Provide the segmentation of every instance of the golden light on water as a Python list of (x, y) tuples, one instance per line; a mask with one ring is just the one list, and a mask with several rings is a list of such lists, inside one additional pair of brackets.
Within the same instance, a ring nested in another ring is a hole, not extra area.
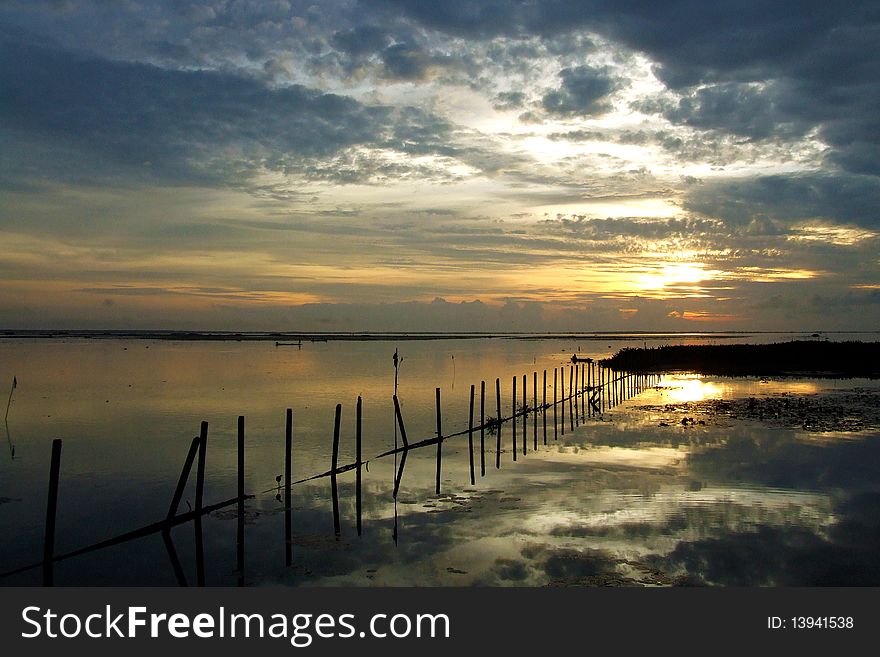
[(704, 380), (701, 376), (697, 375), (683, 377), (677, 377), (672, 383), (670, 387), (666, 389), (666, 397), (670, 403), (681, 403), (700, 402), (708, 399), (721, 397), (722, 389), (719, 385), (712, 382)]

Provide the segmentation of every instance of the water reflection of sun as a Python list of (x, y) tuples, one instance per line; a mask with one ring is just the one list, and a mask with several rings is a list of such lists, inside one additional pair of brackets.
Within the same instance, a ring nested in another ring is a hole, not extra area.
[(699, 375), (676, 377), (671, 381), (669, 386), (666, 391), (670, 403), (700, 402), (707, 399), (720, 397), (723, 389), (717, 384), (705, 380)]

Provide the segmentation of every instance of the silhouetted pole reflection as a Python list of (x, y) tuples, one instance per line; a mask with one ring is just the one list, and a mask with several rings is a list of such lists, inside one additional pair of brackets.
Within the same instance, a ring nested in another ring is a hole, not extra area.
[(245, 557), (244, 536), (245, 514), (244, 504), (245, 474), (245, 458), (244, 454), (245, 438), (245, 416), (238, 416), (237, 447), (237, 492), (238, 496), (237, 513), (237, 560), (238, 586), (244, 586), (244, 561)]
[(537, 411), (538, 408), (537, 403), (537, 372), (533, 372), (533, 403), (532, 407), (533, 417), (533, 438), (534, 444), (533, 448), (536, 452), (538, 448)]
[(197, 576), (197, 586), (205, 586), (205, 571), (203, 538), (202, 517), (205, 476), (208, 423), (203, 420), (200, 430), (195, 501), (195, 508), (196, 516), (194, 521), (195, 533), (196, 564)]
[[(437, 437), (436, 462), (436, 471), (435, 494), (439, 496), (441, 488), (442, 462), (442, 441), (441, 402), (441, 391), (438, 386), (435, 391), (436, 405), (436, 431)], [(396, 410), (400, 419), (399, 408)]]
[(547, 446), (547, 412), (546, 414), (547, 404), (546, 394), (547, 390), (547, 370), (544, 368), (543, 375), (542, 398), (542, 409), (543, 437), (543, 444)]
[(565, 366), (560, 367), (560, 390), (561, 394), (560, 399), (560, 425), (561, 435), (565, 436), (565, 375)]
[(337, 475), (340, 429), (341, 415), (342, 405), (337, 403), (335, 413), (334, 428), (332, 448), (331, 472), (330, 476), (331, 486), (334, 532), (338, 540), (341, 533), (340, 524), (339, 505), (337, 481)]
[(470, 390), (469, 415), (468, 430), (469, 458), (469, 463), (470, 481), (471, 485), (475, 485), (474, 447), (473, 440), (473, 427), (475, 396), (475, 387), (472, 383)]
[(586, 366), (584, 363), (581, 363), (581, 406), (581, 413), (582, 417), (586, 418), (585, 397), (586, 392), (587, 394), (588, 388), (585, 378)]
[(356, 525), (358, 537), (362, 535), (362, 471), (363, 467), (362, 460), (362, 397), (358, 396), (356, 408), (356, 461), (357, 465), (356, 472)]
[(54, 439), (52, 443), (46, 517), (44, 539), (43, 562), (43, 586), (54, 586), (54, 571), (53, 566), (58, 494), (59, 488), (60, 467), (62, 443), (61, 439)]
[(525, 373), (523, 376), (522, 405), (522, 435), (523, 455), (527, 455), (527, 435), (528, 431), (527, 422), (527, 376)]
[(553, 429), (554, 441), (558, 440), (557, 429), (557, 368), (554, 368), (553, 391)]
[(513, 375), (512, 384), (512, 410), (511, 414), (512, 422), (511, 420), (512, 428), (512, 458), (514, 462), (517, 461), (517, 412), (516, 414), (517, 396), (516, 387), (517, 377)]
[(170, 533), (170, 529), (165, 528), (161, 532), (162, 538), (172, 566), (178, 586), (185, 587), (188, 585), (179, 557), (172, 540)]
[(485, 424), (486, 420), (485, 415), (485, 381), (481, 381), (480, 404), (480, 455), (481, 477), (485, 477)]
[(496, 469), (500, 469), (501, 465), (502, 439), (502, 429), (503, 425), (502, 420), (501, 393), (500, 382), (500, 378), (496, 378), (496, 462)]
[(289, 567), (292, 563), (292, 494), (291, 490), (292, 480), (292, 409), (287, 407), (286, 412), (285, 447), (285, 472), (284, 476), (285, 486), (284, 506), (285, 516), (284, 520), (285, 526), (285, 565)]

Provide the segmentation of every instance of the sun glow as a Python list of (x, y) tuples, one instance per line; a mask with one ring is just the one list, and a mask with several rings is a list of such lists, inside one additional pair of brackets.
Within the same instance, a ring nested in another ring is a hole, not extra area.
[(717, 397), (721, 395), (722, 389), (716, 384), (703, 380), (699, 375), (691, 377), (686, 377), (676, 378), (670, 382), (670, 386), (665, 391), (670, 402), (674, 403), (699, 402), (712, 398)]

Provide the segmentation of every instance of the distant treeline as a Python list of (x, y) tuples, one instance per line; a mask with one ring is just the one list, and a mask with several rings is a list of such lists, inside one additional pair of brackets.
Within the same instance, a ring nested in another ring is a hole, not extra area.
[(699, 373), (737, 376), (788, 375), (802, 375), (880, 378), (880, 342), (862, 342), (793, 341), (784, 343), (762, 344), (690, 345), (663, 346), (654, 348), (625, 348), (604, 363), (617, 371), (644, 372), (692, 371)]

